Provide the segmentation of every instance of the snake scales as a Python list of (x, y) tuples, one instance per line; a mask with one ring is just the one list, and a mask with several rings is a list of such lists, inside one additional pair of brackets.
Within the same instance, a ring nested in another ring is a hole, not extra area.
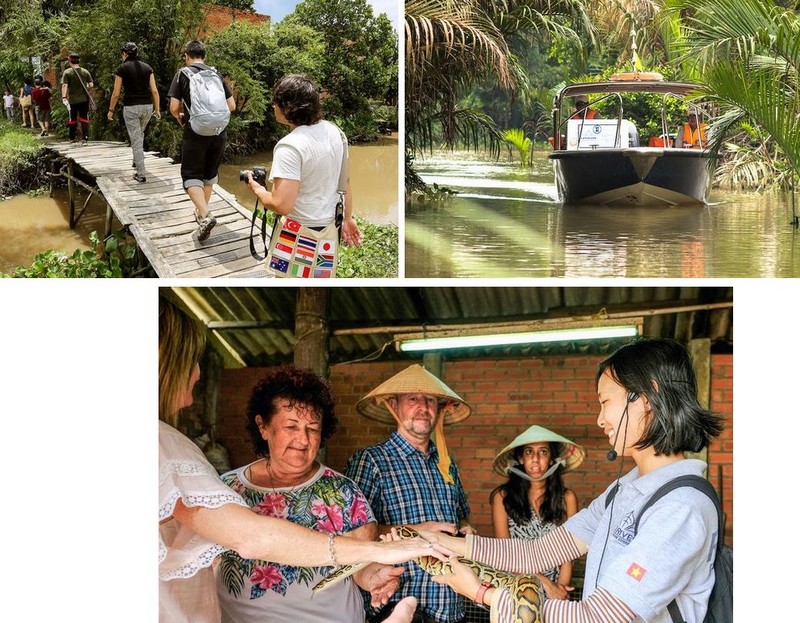
[[(458, 559), (475, 572), (481, 581), (486, 581), (496, 588), (505, 588), (509, 590), (514, 604), (513, 623), (542, 623), (541, 605), (543, 592), (539, 580), (534, 576), (516, 576), (465, 558)], [(319, 592), (348, 577), (365, 567), (367, 563), (340, 566), (327, 577), (313, 587), (312, 592)], [(444, 575), (451, 572), (450, 564), (431, 556), (424, 556), (412, 560), (431, 575)], [(420, 535), (414, 530), (407, 527), (401, 527), (396, 530), (402, 538), (412, 538)]]

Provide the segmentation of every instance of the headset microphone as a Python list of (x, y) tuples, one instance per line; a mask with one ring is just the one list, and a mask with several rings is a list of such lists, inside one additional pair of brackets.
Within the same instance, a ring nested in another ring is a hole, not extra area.
[[(621, 416), (614, 440), (613, 446), (616, 446), (622, 425), (623, 418), (627, 415), (629, 403), (633, 402), (639, 398), (639, 394), (635, 392), (631, 391), (627, 396), (625, 408)], [(607, 460), (611, 462), (615, 461), (618, 456), (617, 451), (613, 448), (607, 452)]]

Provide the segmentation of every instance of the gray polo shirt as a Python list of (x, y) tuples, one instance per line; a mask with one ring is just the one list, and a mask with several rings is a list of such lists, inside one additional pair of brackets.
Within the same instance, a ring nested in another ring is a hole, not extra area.
[(585, 599), (599, 585), (631, 607), (642, 620), (655, 623), (671, 623), (666, 606), (677, 595), (677, 602), (686, 623), (700, 623), (705, 615), (709, 595), (713, 585), (713, 558), (717, 540), (718, 520), (714, 504), (705, 494), (691, 487), (681, 487), (670, 492), (646, 511), (639, 521), (638, 533), (634, 539), (633, 524), (643, 505), (659, 486), (681, 475), (690, 474), (702, 475), (707, 465), (700, 460), (686, 459), (663, 467), (641, 477), (636, 467), (620, 479), (620, 488), (612, 504), (606, 509), (605, 500), (610, 487), (587, 507), (566, 521), (564, 526), (569, 532), (589, 545), (583, 593)]

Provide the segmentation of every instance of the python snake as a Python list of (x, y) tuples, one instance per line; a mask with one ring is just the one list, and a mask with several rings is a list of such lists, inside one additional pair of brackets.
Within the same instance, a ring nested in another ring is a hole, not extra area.
[[(486, 581), (496, 588), (505, 588), (509, 590), (514, 604), (514, 612), (513, 623), (542, 623), (542, 613), (541, 609), (543, 592), (540, 582), (535, 576), (517, 576), (468, 559), (459, 557), (459, 561), (473, 570), (481, 581)], [(320, 592), (357, 572), (369, 563), (340, 566), (312, 588), (312, 592)], [(450, 564), (431, 556), (423, 556), (412, 560), (431, 575), (445, 575), (452, 572)], [(400, 527), (395, 530), (403, 538), (412, 538), (420, 536), (415, 530), (407, 527)]]

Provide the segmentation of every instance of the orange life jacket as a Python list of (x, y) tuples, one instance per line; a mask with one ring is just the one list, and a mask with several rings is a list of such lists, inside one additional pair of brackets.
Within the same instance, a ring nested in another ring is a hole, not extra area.
[(699, 149), (706, 146), (707, 142), (706, 125), (705, 123), (699, 123), (696, 129), (693, 131), (690, 125), (687, 122), (683, 127), (682, 144), (684, 147), (689, 145), (693, 148)]
[[(597, 116), (597, 111), (592, 109), (587, 109), (585, 117), (586, 120), (595, 119)], [(576, 119), (580, 120), (584, 119), (583, 110), (576, 112), (569, 119)]]

